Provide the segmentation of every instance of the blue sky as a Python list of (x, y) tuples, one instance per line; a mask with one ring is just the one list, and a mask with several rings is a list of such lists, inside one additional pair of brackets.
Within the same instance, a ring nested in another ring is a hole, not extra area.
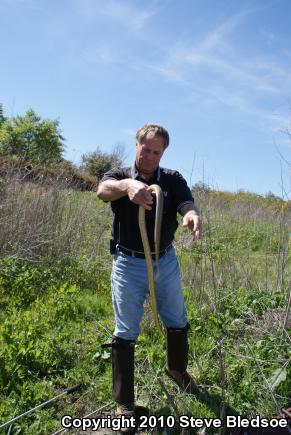
[(0, 0), (0, 99), (8, 116), (23, 114), (30, 106), (44, 118), (59, 119), (63, 134), (66, 139), (66, 157), (77, 164), (82, 154), (95, 150), (99, 146), (110, 153), (116, 144), (124, 144), (128, 165), (134, 160), (134, 135), (137, 128), (149, 121), (164, 124), (170, 133), (170, 146), (163, 157), (162, 166), (178, 169), (191, 185), (202, 180), (215, 189), (234, 191), (241, 189), (263, 194), (269, 191), (290, 200), (290, 167), (280, 158), (280, 154), (290, 163), (291, 141), (284, 132), (290, 127), (291, 109), (291, 2), (287, 0), (180, 0)]

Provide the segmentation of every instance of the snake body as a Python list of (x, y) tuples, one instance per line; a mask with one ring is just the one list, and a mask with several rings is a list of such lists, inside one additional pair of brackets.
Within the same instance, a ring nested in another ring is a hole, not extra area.
[[(149, 298), (154, 320), (159, 332), (163, 335), (165, 334), (164, 327), (158, 315), (156, 293), (155, 278), (150, 247), (147, 233), (145, 215), (145, 210), (141, 205), (139, 208), (139, 225), (144, 251), (147, 266), (149, 282)], [(155, 226), (154, 232), (155, 250), (155, 257), (157, 265), (158, 272), (159, 274), (159, 263), (160, 241), (162, 219), (163, 209), (163, 194), (160, 186), (154, 184), (148, 187), (148, 191), (156, 195), (156, 203)]]

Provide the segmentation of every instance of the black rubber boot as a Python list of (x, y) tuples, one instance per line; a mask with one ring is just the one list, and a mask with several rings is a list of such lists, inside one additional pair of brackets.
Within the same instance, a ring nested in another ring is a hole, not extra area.
[(165, 370), (168, 376), (184, 391), (190, 394), (195, 394), (200, 391), (194, 381), (186, 370), (188, 363), (188, 352), (189, 348), (187, 336), (189, 327), (189, 323), (183, 328), (167, 328), (167, 367)]
[(187, 334), (188, 336), (189, 323), (183, 328), (167, 328), (167, 367), (171, 370), (175, 370), (179, 372), (183, 372), (187, 369), (188, 361), (188, 352), (189, 348)]
[[(122, 339), (118, 337), (113, 337), (112, 344), (112, 389), (113, 397), (118, 404), (116, 415), (121, 417), (130, 419), (131, 417), (135, 417), (134, 398), (134, 355), (135, 341), (130, 341)], [(134, 434), (135, 432), (134, 428), (125, 426), (120, 431), (121, 433)]]
[(112, 391), (115, 401), (121, 404), (130, 403), (134, 403), (134, 355), (135, 341), (130, 341), (122, 339), (118, 337), (113, 337), (112, 346), (112, 374), (113, 384)]

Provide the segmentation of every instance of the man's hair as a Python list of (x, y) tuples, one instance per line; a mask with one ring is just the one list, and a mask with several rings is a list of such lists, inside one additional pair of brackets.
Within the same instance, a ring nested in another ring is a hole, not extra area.
[(142, 142), (146, 137), (148, 133), (153, 133), (154, 136), (160, 136), (163, 138), (164, 142), (164, 149), (168, 148), (169, 142), (169, 134), (167, 130), (162, 126), (157, 124), (146, 124), (138, 129), (136, 133), (136, 140), (138, 143), (142, 143)]

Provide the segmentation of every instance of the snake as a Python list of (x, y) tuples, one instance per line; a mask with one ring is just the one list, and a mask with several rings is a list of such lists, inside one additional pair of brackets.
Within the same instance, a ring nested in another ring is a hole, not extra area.
[[(149, 300), (153, 315), (153, 318), (157, 328), (161, 335), (165, 335), (165, 329), (160, 319), (158, 314), (156, 292), (155, 276), (154, 271), (151, 252), (148, 237), (146, 226), (145, 208), (139, 205), (139, 210), (138, 219), (140, 232), (143, 245), (148, 274), (149, 288)], [(163, 210), (163, 194), (160, 186), (156, 184), (152, 184), (146, 189), (152, 194), (156, 196), (156, 205), (155, 222), (154, 233), (155, 253), (155, 257), (157, 268), (157, 276), (159, 275), (160, 267), (159, 259), (161, 230)]]

